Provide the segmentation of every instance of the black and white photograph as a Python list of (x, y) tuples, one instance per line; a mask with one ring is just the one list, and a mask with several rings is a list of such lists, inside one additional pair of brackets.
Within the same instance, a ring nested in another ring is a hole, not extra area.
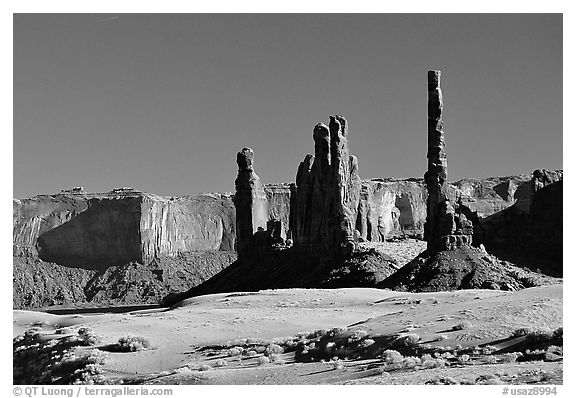
[(563, 72), (564, 24), (562, 9), (556, 12), (475, 13), (429, 12), (416, 13), (336, 12), (327, 8), (320, 12), (13, 12), (12, 23), (12, 137), (12, 286), (4, 285), (12, 294), (12, 396), (168, 395), (193, 396), (192, 385), (376, 385), (401, 395), (403, 386), (448, 385), (463, 395), (469, 386), (492, 385), (489, 395), (563, 395), (563, 172)]

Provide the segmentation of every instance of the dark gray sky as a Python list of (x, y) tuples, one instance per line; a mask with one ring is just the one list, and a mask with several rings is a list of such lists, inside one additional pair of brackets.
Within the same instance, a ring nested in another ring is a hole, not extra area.
[(349, 120), (351, 152), (358, 156), (360, 177), (422, 177), (426, 167), (426, 70), (442, 69), (449, 179), (529, 173), (536, 168), (562, 168), (562, 16), (558, 14), (407, 14), (296, 15), (108, 14), (16, 14), (14, 18), (14, 197), (25, 197), (80, 185), (89, 191), (105, 191), (126, 185), (161, 195), (183, 195), (198, 192), (233, 191), (236, 174), (235, 153), (245, 145), (255, 149), (255, 168), (264, 183), (294, 181), (298, 163), (313, 150), (312, 129), (317, 122), (326, 122), (330, 114), (342, 114)]

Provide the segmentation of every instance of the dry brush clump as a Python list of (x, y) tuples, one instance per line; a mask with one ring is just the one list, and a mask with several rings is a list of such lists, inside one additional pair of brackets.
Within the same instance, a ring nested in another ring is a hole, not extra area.
[(510, 348), (514, 350), (521, 353), (515, 360), (528, 361), (540, 360), (547, 361), (559, 361), (563, 359), (563, 327), (552, 330), (550, 329), (533, 329), (523, 328), (517, 329), (512, 333), (511, 338), (515, 338), (521, 340)]
[(151, 345), (148, 339), (142, 336), (127, 335), (119, 338), (117, 343), (110, 349), (118, 352), (134, 352), (146, 350), (150, 349)]
[[(247, 359), (255, 359), (258, 365), (265, 365), (271, 363), (284, 364), (284, 354), (293, 354), (295, 362), (327, 362), (335, 369), (345, 369), (344, 360), (363, 359), (381, 359), (381, 372), (398, 371), (414, 371), (422, 369), (444, 368), (450, 366), (466, 366), (491, 363), (509, 363), (533, 358), (552, 361), (562, 360), (562, 328), (544, 333), (540, 331), (515, 331), (514, 336), (524, 336), (527, 341), (547, 344), (544, 348), (527, 354), (521, 353), (517, 346), (512, 346), (512, 350), (500, 350), (496, 347), (489, 345), (470, 347), (435, 346), (421, 340), (420, 336), (414, 333), (402, 333), (394, 335), (372, 335), (365, 329), (350, 329), (346, 327), (337, 327), (330, 329), (321, 329), (310, 332), (297, 333), (294, 337), (275, 338), (270, 341), (256, 338), (241, 339), (228, 342), (222, 349), (230, 358)], [(451, 330), (461, 330), (471, 327), (470, 322), (462, 322), (453, 326)], [(559, 345), (551, 345), (551, 342), (559, 342)]]
[(46, 334), (36, 327), (13, 339), (13, 384), (100, 384), (104, 383), (102, 366), (106, 357), (106, 353), (93, 347), (101, 338), (87, 328), (81, 328), (75, 335), (72, 329), (64, 330), (60, 329), (53, 335)]

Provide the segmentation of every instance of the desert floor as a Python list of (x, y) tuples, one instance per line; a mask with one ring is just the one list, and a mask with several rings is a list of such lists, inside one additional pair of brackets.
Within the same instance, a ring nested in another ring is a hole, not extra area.
[[(44, 333), (52, 333), (58, 328), (87, 326), (103, 337), (101, 346), (113, 344), (121, 337), (128, 335), (143, 336), (150, 341), (152, 349), (135, 352), (109, 352), (103, 368), (106, 380), (155, 384), (423, 384), (439, 377), (450, 377), (458, 382), (489, 377), (500, 383), (562, 382), (562, 361), (552, 362), (473, 363), (434, 369), (382, 371), (377, 359), (344, 359), (338, 367), (331, 361), (296, 362), (293, 353), (280, 354), (277, 362), (259, 364), (258, 357), (230, 356), (223, 347), (237, 339), (267, 340), (341, 326), (354, 330), (364, 330), (371, 336), (409, 333), (418, 335), (421, 342), (443, 349), (454, 347), (466, 348), (489, 344), (498, 347), (516, 329), (554, 329), (562, 326), (562, 283), (512, 292), (485, 290), (466, 290), (451, 292), (409, 293), (367, 288), (266, 290), (253, 293), (229, 293), (208, 295), (187, 299), (174, 308), (146, 309), (124, 313), (101, 313), (58, 315), (28, 311), (14, 311), (13, 330), (14, 337), (33, 327), (40, 327)], [(464, 323), (462, 330), (453, 327)]]

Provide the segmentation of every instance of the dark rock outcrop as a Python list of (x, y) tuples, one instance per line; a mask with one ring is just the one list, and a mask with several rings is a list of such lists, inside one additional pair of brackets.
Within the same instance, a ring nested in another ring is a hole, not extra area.
[(242, 255), (247, 248), (251, 247), (255, 233), (260, 230), (265, 230), (268, 219), (268, 208), (267, 210), (268, 199), (258, 176), (254, 170), (254, 153), (252, 149), (244, 147), (241, 151), (237, 153), (238, 174), (235, 182), (236, 192), (233, 199), (236, 211), (237, 247), (237, 251)]
[(250, 257), (241, 258), (218, 274), (201, 284), (192, 288), (186, 292), (167, 296), (164, 301), (164, 305), (172, 305), (184, 299), (195, 296), (223, 292), (236, 292), (257, 291), (263, 289), (298, 288), (331, 288), (354, 287), (374, 287), (398, 270), (394, 260), (384, 254), (372, 250), (366, 251), (356, 251), (347, 258), (338, 256), (318, 258), (295, 248), (289, 248), (283, 250), (266, 252), (253, 252)]
[(165, 296), (175, 292), (185, 291), (204, 282), (220, 272), (237, 259), (236, 253), (228, 251), (201, 251), (182, 253), (172, 256), (161, 255), (146, 265), (134, 262), (110, 267), (100, 270), (68, 267), (43, 261), (34, 256), (13, 257), (13, 309), (44, 309), (55, 306), (62, 308), (92, 308), (113, 307), (124, 305), (158, 304)]
[(478, 248), (464, 246), (457, 249), (434, 252), (426, 251), (395, 273), (378, 284), (378, 287), (401, 291), (421, 292), (440, 291), (447, 291), (463, 289), (484, 289), (513, 291), (529, 287), (558, 283), (559, 280), (518, 267), (506, 261), (502, 261)]
[(356, 157), (349, 154), (347, 121), (342, 116), (331, 116), (329, 126), (322, 124), (316, 125), (313, 131), (313, 137), (315, 144), (315, 156), (307, 155), (298, 168), (294, 190), (294, 196), (290, 227), (294, 241), (294, 248), (320, 256), (338, 253), (345, 257), (350, 256), (355, 249), (355, 229), (360, 196), (361, 182), (358, 172), (358, 162)]
[[(563, 171), (535, 170), (531, 179), (523, 183), (517, 190), (515, 195), (516, 201), (509, 207), (499, 212), (475, 219), (475, 239), (478, 243), (482, 243), (488, 250), (502, 258), (537, 269), (555, 276), (561, 276), (563, 272)], [(519, 197), (518, 191), (523, 196)]]

